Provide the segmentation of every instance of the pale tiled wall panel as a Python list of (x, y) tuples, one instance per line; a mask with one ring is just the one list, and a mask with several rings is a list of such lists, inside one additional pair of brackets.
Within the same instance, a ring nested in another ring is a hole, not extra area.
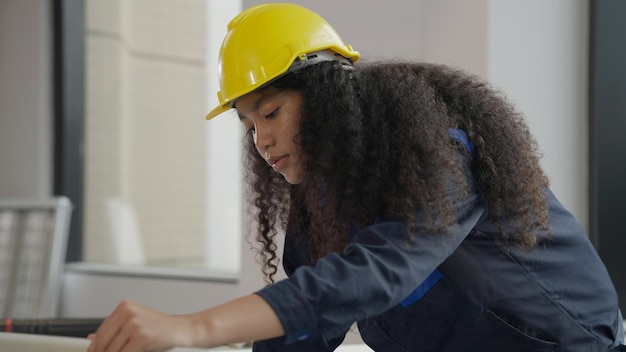
[(135, 0), (124, 2), (128, 15), (124, 19), (129, 30), (127, 39), (131, 47), (138, 52), (177, 57), (198, 62), (203, 62), (205, 54), (204, 42), (206, 37), (205, 30), (205, 2), (196, 0)]
[(123, 51), (118, 39), (108, 36), (88, 35), (85, 41), (85, 60), (86, 64), (85, 81), (85, 139), (84, 198), (85, 210), (84, 215), (85, 257), (95, 261), (107, 261), (109, 254), (113, 249), (107, 236), (111, 228), (107, 221), (104, 199), (121, 199), (123, 195), (124, 169), (123, 161), (125, 142), (123, 137), (124, 125), (124, 117), (122, 91), (123, 82), (121, 74)]
[(136, 58), (129, 59), (129, 96), (133, 98), (129, 103), (128, 112), (131, 116), (129, 149), (134, 152), (129, 156), (130, 178), (133, 186), (130, 192), (138, 211), (138, 216), (144, 234), (152, 236), (145, 249), (156, 260), (186, 256), (201, 257), (204, 250), (204, 171), (205, 165), (203, 103), (204, 68), (172, 62)]
[(138, 240), (139, 248), (147, 262), (157, 264), (175, 262), (181, 257), (202, 259), (204, 251), (205, 137), (203, 116), (205, 111), (204, 16), (204, 1), (139, 0), (127, 1), (91, 0), (86, 3), (86, 130), (85, 253), (88, 261), (118, 261), (119, 237)]
[(85, 6), (86, 10), (84, 15), (85, 21), (86, 29), (90, 31), (101, 31), (111, 33), (121, 34), (122, 28), (121, 24), (122, 18), (122, 5), (129, 1), (125, 0), (85, 0)]

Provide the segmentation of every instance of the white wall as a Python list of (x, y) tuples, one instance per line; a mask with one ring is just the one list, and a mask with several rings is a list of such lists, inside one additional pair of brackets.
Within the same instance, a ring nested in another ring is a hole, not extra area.
[[(545, 156), (544, 165), (557, 194), (586, 227), (588, 210), (587, 199), (586, 58), (588, 5), (586, 0), (506, 0), (484, 0), (468, 2), (464, 0), (395, 0), (372, 2), (357, 0), (310, 0), (294, 2), (309, 6), (330, 21), (346, 41), (368, 58), (402, 57), (452, 64), (491, 80), (498, 86), (506, 90), (509, 96), (524, 112)], [(1, 0), (0, 8), (0, 196), (50, 194), (51, 173), (50, 130), (50, 38), (46, 15), (49, 10), (49, 0)], [(62, 313), (66, 316), (90, 316), (107, 314), (121, 298), (131, 298), (145, 302), (154, 307), (175, 313), (197, 310), (254, 290), (262, 285), (255, 263), (244, 242), (242, 264), (243, 272), (238, 284), (227, 284), (149, 279), (133, 279), (70, 273), (65, 276)], [(243, 8), (251, 6), (261, 1), (243, 0)]]
[(0, 5), (0, 197), (14, 196), (41, 197), (48, 195), (52, 192), (52, 137), (51, 130), (53, 113), (52, 108), (52, 69), (51, 42), (52, 38), (50, 10), (49, 2), (44, 0), (1, 0)]
[(542, 165), (551, 181), (553, 191), (588, 230), (589, 215), (588, 154), (589, 149), (588, 132), (588, 30), (589, 5), (587, 1), (558, 0), (546, 1), (536, 0), (495, 1), (489, 3), (489, 25), (488, 78), (498, 87), (504, 90), (512, 101), (523, 111), (543, 153)]

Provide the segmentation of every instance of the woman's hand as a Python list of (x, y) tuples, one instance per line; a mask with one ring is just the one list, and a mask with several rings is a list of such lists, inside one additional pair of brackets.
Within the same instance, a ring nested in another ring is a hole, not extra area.
[(94, 335), (89, 336), (92, 340), (87, 352), (124, 352), (165, 350), (177, 346), (193, 346), (192, 335), (194, 331), (193, 327), (192, 316), (174, 316), (165, 314), (131, 301), (122, 301), (102, 324)]
[(284, 330), (275, 312), (264, 299), (254, 293), (212, 308), (191, 314), (175, 316), (165, 314), (131, 301), (122, 301), (95, 333), (89, 337), (92, 341), (87, 352), (126, 352), (166, 350), (175, 347), (198, 347), (209, 348), (228, 344), (267, 339), (284, 335)]

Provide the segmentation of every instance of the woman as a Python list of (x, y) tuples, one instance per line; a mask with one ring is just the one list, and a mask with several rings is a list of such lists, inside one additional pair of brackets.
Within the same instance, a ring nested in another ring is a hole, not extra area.
[[(624, 334), (615, 290), (606, 270), (578, 223), (555, 198), (539, 165), (536, 145), (521, 116), (483, 81), (443, 66), (402, 62), (355, 64), (360, 54), (344, 43), (325, 20), (305, 8), (291, 4), (268, 4), (247, 9), (230, 22), (220, 55), (220, 104), (206, 116), (208, 120), (234, 107), (245, 129), (251, 203), (255, 206), (264, 270), (270, 285), (251, 295), (191, 315), (168, 316), (131, 302), (122, 302), (97, 331), (89, 351), (127, 351), (165, 349), (174, 346), (211, 346), (255, 340), (255, 351), (333, 351), (355, 321), (364, 340), (375, 351), (607, 351), (618, 347)], [(273, 282), (278, 266), (275, 236), (286, 230), (283, 263), (289, 279)]]

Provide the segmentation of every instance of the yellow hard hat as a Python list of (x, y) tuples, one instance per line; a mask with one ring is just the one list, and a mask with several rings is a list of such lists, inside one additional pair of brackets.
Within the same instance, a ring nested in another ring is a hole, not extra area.
[[(342, 60), (356, 62), (361, 55), (350, 46), (346, 45), (326, 20), (310, 10), (295, 4), (283, 3), (257, 5), (241, 12), (227, 25), (228, 32), (222, 44), (219, 55), (218, 71), (220, 88), (218, 95), (219, 105), (205, 116), (208, 120), (231, 108), (233, 101), (287, 72), (296, 60), (307, 60), (307, 54), (318, 52), (330, 52), (340, 55)], [(328, 60), (328, 55), (320, 55), (324, 60)]]

